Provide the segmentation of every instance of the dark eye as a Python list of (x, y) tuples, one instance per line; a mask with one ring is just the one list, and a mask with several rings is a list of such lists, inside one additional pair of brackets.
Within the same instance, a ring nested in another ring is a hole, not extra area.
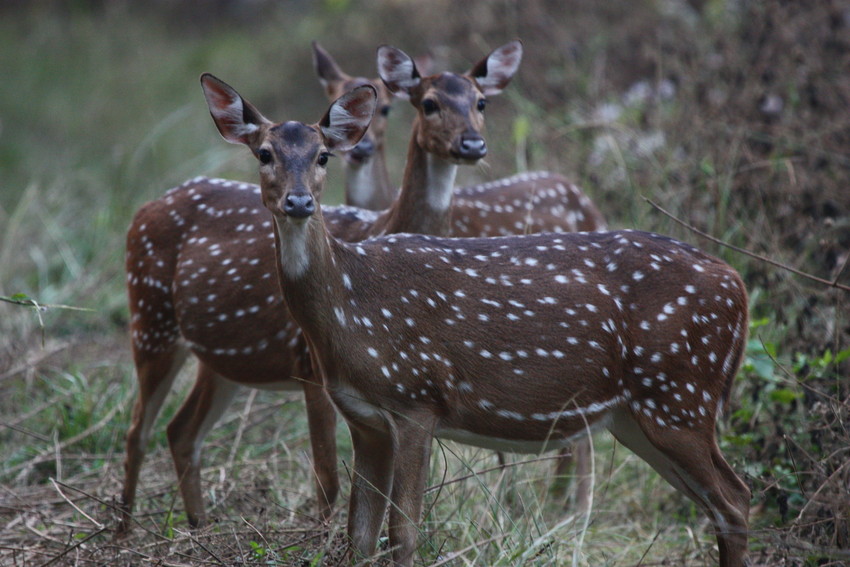
[(381, 107), (380, 112), (381, 115), (385, 117), (389, 115), (391, 108), (389, 105), (384, 105), (386, 106)]
[(428, 115), (432, 114), (438, 110), (438, 105), (434, 100), (430, 99), (425, 99), (422, 103), (422, 108), (425, 114)]
[(479, 112), (483, 112), (485, 109), (487, 104), (487, 100), (485, 99), (480, 99), (477, 104), (477, 108)]
[(259, 160), (261, 164), (265, 165), (269, 164), (272, 160), (272, 156), (271, 152), (267, 149), (261, 149), (257, 151), (256, 155)]
[(329, 157), (333, 154), (331, 154), (327, 152), (322, 152), (318, 157), (317, 162), (319, 166), (324, 166), (327, 164)]

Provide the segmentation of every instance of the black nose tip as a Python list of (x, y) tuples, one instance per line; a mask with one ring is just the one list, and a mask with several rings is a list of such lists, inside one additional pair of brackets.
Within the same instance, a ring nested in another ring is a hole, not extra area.
[(301, 194), (295, 195), (291, 194), (286, 196), (284, 204), (284, 211), (286, 215), (295, 218), (305, 218), (310, 216), (315, 212), (315, 207), (313, 199), (310, 195)]
[(364, 161), (370, 158), (375, 153), (375, 144), (371, 138), (363, 138), (349, 153), (350, 157), (357, 161)]
[(460, 140), (459, 154), (461, 158), (469, 160), (477, 160), (486, 156), (487, 152), (486, 142), (481, 136), (475, 135), (476, 136), (466, 135)]

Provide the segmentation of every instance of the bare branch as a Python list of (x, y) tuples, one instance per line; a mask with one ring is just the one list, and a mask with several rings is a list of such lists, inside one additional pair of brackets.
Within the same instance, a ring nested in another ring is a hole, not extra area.
[(643, 199), (656, 209), (677, 223), (702, 237), (740, 253), (772, 265), (827, 286), (850, 292), (850, 286), (837, 283), (837, 276), (835, 281), (827, 280), (799, 270), (771, 259), (723, 241), (700, 230), (688, 223), (678, 218), (648, 198), (643, 197)]

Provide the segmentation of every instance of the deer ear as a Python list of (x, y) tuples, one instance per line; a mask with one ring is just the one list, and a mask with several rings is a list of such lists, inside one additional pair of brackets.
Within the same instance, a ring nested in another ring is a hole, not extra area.
[(518, 39), (496, 49), (489, 55), (477, 63), (467, 74), (475, 79), (481, 88), (483, 93), (488, 96), (499, 94), (508, 84), (518, 69), (522, 56), (522, 44)]
[(271, 124), (252, 104), (245, 100), (231, 87), (219, 79), (208, 73), (201, 75), (201, 83), (211, 115), (220, 133), (226, 141), (233, 143), (240, 143), (253, 147), (256, 140), (256, 135), (263, 124)]
[(354, 147), (364, 135), (369, 126), (377, 104), (377, 91), (372, 85), (362, 85), (341, 96), (330, 107), (318, 125), (325, 139), (325, 142), (329, 149), (336, 149), (340, 151), (347, 151)]
[(347, 74), (343, 72), (329, 53), (319, 45), (317, 41), (312, 41), (313, 53), (313, 63), (314, 69), (319, 80), (328, 95), (332, 93), (331, 85), (344, 81), (350, 78)]
[(420, 84), (421, 76), (413, 59), (402, 51), (392, 46), (383, 45), (378, 48), (377, 55), (377, 63), (379, 75), (390, 91), (397, 96), (406, 99), (410, 97), (411, 90)]

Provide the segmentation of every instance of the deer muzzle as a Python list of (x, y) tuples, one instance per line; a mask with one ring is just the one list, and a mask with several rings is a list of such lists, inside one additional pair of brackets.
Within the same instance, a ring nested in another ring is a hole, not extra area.
[(312, 196), (308, 193), (290, 193), (285, 196), (282, 209), (287, 216), (297, 219), (303, 219), (312, 215), (315, 211), (315, 203)]
[(485, 157), (487, 153), (487, 148), (486, 143), (483, 137), (477, 134), (463, 134), (455, 150), (458, 158), (467, 161), (477, 161)]
[(362, 163), (372, 157), (375, 152), (376, 147), (372, 139), (368, 135), (363, 137), (356, 146), (348, 152), (349, 161), (356, 164)]

